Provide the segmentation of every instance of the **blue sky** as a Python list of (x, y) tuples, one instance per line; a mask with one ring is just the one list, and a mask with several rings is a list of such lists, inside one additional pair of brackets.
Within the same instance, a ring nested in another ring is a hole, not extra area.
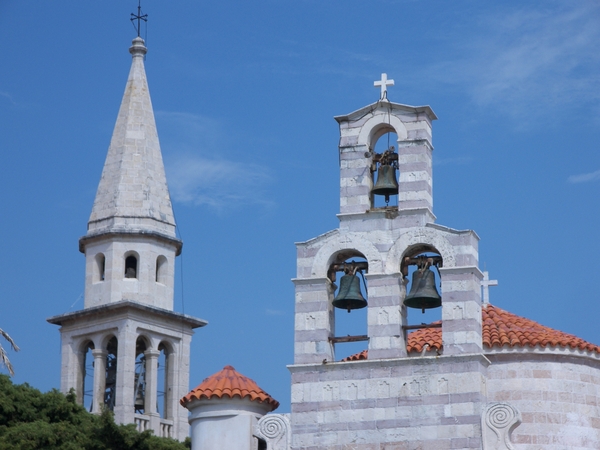
[[(333, 118), (376, 101), (380, 92), (373, 85), (383, 71), (396, 81), (388, 96), (392, 102), (431, 106), (440, 119), (434, 123), (434, 210), (439, 224), (458, 229), (474, 229), (480, 237), (480, 263), (500, 285), (491, 289), (491, 302), (512, 312), (600, 344), (597, 318), (600, 313), (597, 272), (600, 171), (600, 6), (597, 2), (357, 1), (231, 1), (209, 2), (144, 0), (142, 9), (148, 14), (146, 67), (177, 223), (185, 247), (177, 265), (176, 310), (208, 320), (210, 324), (196, 333), (192, 343), (191, 388), (228, 363), (252, 379), (282, 403), (281, 412), (289, 411), (289, 373), (285, 366), (292, 363), (295, 244), (336, 228), (339, 208), (338, 127)], [(135, 33), (128, 16), (138, 5), (134, 0), (101, 2), (55, 1), (0, 2), (0, 203), (1, 207), (0, 326), (16, 340), (22, 351), (10, 355), (16, 371), (15, 380), (46, 390), (60, 385), (60, 341), (58, 328), (45, 322), (46, 317), (83, 308), (84, 258), (78, 251), (78, 238), (84, 234), (131, 62), (128, 48)]]

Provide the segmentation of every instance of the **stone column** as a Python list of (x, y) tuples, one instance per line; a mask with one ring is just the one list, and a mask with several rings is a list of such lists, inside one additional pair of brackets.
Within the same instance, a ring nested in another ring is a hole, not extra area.
[(106, 363), (108, 352), (102, 349), (93, 349), (91, 350), (94, 360), (94, 369), (93, 390), (92, 413), (97, 414), (101, 414), (104, 403), (104, 398), (106, 382)]
[(165, 385), (164, 418), (170, 420), (174, 419), (174, 411), (177, 411), (180, 406), (179, 404), (179, 400), (176, 396), (178, 393), (174, 391), (173, 381), (176, 375), (176, 354), (174, 350), (169, 350), (166, 355), (165, 362), (166, 360), (165, 377)]
[(128, 320), (119, 327), (118, 340), (117, 365), (116, 387), (115, 406), (114, 411), (116, 423), (123, 424), (134, 423), (134, 417), (135, 411), (134, 407), (135, 363), (136, 356), (135, 352), (137, 335), (135, 331), (135, 324)]
[(179, 405), (179, 400), (189, 392), (190, 350), (191, 338), (190, 329), (186, 328), (186, 334), (182, 334), (181, 339), (177, 344), (175, 348), (175, 354), (169, 360), (169, 373), (173, 373), (173, 384), (168, 386), (173, 388), (173, 395), (171, 403), (172, 419), (174, 421), (173, 438), (183, 441), (188, 436), (189, 432), (188, 411)]
[(84, 399), (83, 384), (83, 380), (85, 357), (85, 350), (81, 348), (81, 343), (78, 339), (74, 339), (71, 333), (67, 332), (64, 327), (60, 329), (61, 335), (61, 357), (62, 361), (61, 370), (61, 391), (65, 394), (69, 393), (70, 389), (74, 388), (76, 390), (77, 400), (79, 404), (83, 404)]
[(350, 137), (344, 136), (341, 139), (339, 148), (340, 152), (340, 211), (342, 214), (353, 213), (363, 213), (371, 209), (371, 192), (373, 185), (373, 178), (370, 170), (371, 162), (371, 158), (365, 157), (365, 153), (369, 151), (367, 145), (346, 145), (354, 140)]
[(401, 301), (403, 297), (402, 274), (397, 273), (393, 274), (365, 274), (368, 284), (368, 321), (369, 351), (368, 360), (405, 357), (407, 353), (402, 326), (406, 321), (405, 315), (403, 315)]
[(472, 266), (440, 268), (442, 284), (442, 328), (443, 350), (444, 355), (450, 355), (474, 353), (481, 353), (483, 348), (482, 339), (482, 323), (481, 300), (480, 295), (482, 274), (478, 267)]
[(150, 428), (154, 430), (155, 435), (160, 436), (160, 416), (157, 410), (157, 400), (158, 364), (158, 359), (160, 352), (156, 350), (150, 349), (144, 352), (145, 360), (145, 370), (146, 374), (145, 383), (145, 400), (144, 407), (145, 415), (149, 416), (150, 420)]
[(432, 183), (432, 147), (428, 138), (398, 142), (399, 188), (399, 192), (398, 205), (400, 210), (422, 208), (433, 211)]
[(321, 363), (325, 360), (330, 362), (334, 361), (333, 345), (329, 341), (329, 337), (333, 337), (335, 332), (333, 307), (331, 300), (333, 293), (330, 281), (326, 278), (301, 279), (297, 278), (293, 280), (296, 288), (295, 311), (295, 364)]

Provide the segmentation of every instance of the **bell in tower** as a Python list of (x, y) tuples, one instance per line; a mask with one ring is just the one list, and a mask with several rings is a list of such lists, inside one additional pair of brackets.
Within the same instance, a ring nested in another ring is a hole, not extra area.
[(332, 267), (332, 270), (339, 269), (343, 270), (344, 274), (340, 280), (340, 287), (337, 295), (332, 302), (334, 307), (349, 311), (363, 308), (367, 306), (367, 301), (362, 294), (359, 276), (357, 274), (358, 272), (362, 276), (362, 271), (366, 265), (366, 263), (357, 263), (353, 262), (340, 264), (340, 267)]
[(373, 156), (373, 161), (372, 172), (375, 172), (375, 166), (379, 165), (377, 172), (377, 180), (371, 192), (374, 195), (384, 196), (386, 204), (388, 204), (391, 195), (398, 195), (399, 186), (396, 176), (396, 171), (398, 167), (398, 156), (393, 146), (392, 146), (381, 154), (375, 153)]
[(420, 256), (416, 258), (406, 258), (404, 263), (412, 264), (416, 264), (418, 268), (413, 272), (411, 289), (404, 301), (404, 305), (408, 307), (422, 310), (436, 308), (442, 306), (441, 297), (437, 290), (434, 271), (430, 270), (431, 265), (437, 269), (437, 265), (441, 263), (441, 257), (431, 258)]

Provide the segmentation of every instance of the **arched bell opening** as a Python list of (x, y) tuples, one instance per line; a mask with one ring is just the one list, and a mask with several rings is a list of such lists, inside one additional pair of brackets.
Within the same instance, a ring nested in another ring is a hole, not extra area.
[(373, 138), (377, 140), (370, 146), (370, 154), (372, 159), (371, 170), (373, 180), (371, 192), (371, 204), (373, 208), (397, 207), (399, 186), (398, 181), (398, 161), (397, 144), (398, 136), (394, 129), (389, 126), (384, 125), (374, 134)]
[(87, 411), (92, 411), (93, 404), (94, 384), (94, 357), (92, 351), (94, 349), (94, 345), (92, 341), (86, 341), (82, 346), (82, 351), (83, 355), (82, 362), (82, 368), (81, 387), (79, 391), (82, 393), (81, 404), (85, 407)]
[(442, 310), (441, 283), (439, 268), (443, 267), (443, 259), (435, 247), (425, 244), (419, 244), (408, 249), (402, 257), (401, 270), (406, 288), (403, 304), (407, 317), (407, 331), (423, 328), (431, 326), (435, 328), (441, 327)]
[(93, 279), (93, 283), (97, 283), (105, 280), (105, 273), (106, 259), (104, 253), (97, 253), (94, 258)]
[(147, 412), (145, 407), (146, 389), (146, 373), (147, 369), (145, 352), (149, 348), (149, 344), (143, 336), (139, 336), (136, 341), (136, 352), (134, 376), (134, 408), (136, 414), (146, 414)]
[(129, 279), (138, 279), (138, 272), (139, 268), (138, 265), (139, 259), (139, 255), (135, 252), (129, 252), (125, 254), (125, 259), (124, 278)]
[(106, 347), (107, 354), (106, 359), (106, 366), (105, 371), (106, 375), (105, 380), (104, 401), (105, 409), (114, 410), (117, 390), (116, 384), (117, 378), (117, 358), (118, 342), (117, 338), (113, 336), (108, 341)]
[[(334, 354), (340, 354), (336, 359), (340, 359), (366, 349), (368, 340), (367, 327), (368, 286), (364, 275), (368, 272), (368, 262), (362, 253), (355, 250), (345, 250), (335, 255), (328, 271), (328, 280), (332, 282), (329, 297), (333, 306), (332, 311), (333, 316), (331, 321), (332, 325), (331, 332), (333, 336), (330, 340), (334, 346)], [(343, 348), (338, 352), (337, 344), (343, 344)]]

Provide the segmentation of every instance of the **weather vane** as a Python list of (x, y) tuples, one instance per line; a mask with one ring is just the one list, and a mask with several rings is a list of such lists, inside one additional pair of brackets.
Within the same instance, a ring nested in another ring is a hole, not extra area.
[[(141, 21), (147, 22), (147, 19), (148, 15), (146, 14), (142, 15), (141, 8), (141, 0), (138, 0), (138, 10), (137, 15), (133, 13), (131, 13), (131, 19), (130, 19), (134, 27), (135, 28), (136, 28), (138, 37), (140, 37), (141, 23)], [(134, 21), (137, 20), (137, 27), (136, 27)]]

